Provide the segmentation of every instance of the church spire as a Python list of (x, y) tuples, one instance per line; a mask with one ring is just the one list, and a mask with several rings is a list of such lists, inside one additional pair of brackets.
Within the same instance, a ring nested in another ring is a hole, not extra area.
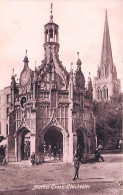
[(107, 9), (105, 13), (105, 18), (104, 31), (103, 38), (102, 51), (100, 65), (101, 67), (105, 67), (108, 73), (109, 70), (112, 71), (113, 65), (112, 51), (111, 46), (110, 39), (109, 28), (108, 24)]

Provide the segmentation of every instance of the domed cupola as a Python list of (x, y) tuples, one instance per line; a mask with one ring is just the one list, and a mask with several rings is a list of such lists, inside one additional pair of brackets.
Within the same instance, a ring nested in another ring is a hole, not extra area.
[[(77, 88), (80, 87), (78, 88), (84, 89), (85, 87), (85, 78), (81, 70), (81, 65), (82, 63), (80, 59), (78, 58), (76, 65), (77, 63), (77, 70), (75, 72), (75, 84)], [(79, 53), (78, 54), (79, 56)]]
[(55, 55), (58, 55), (59, 49), (59, 35), (58, 30), (59, 26), (53, 22), (52, 7), (52, 2), (51, 5), (51, 12), (50, 19), (49, 23), (45, 24), (44, 27), (44, 46), (45, 56), (45, 60), (48, 64), (49, 62), (51, 57)]

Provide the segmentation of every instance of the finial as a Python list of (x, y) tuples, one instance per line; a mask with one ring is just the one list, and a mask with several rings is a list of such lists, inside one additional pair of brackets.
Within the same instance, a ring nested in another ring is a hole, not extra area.
[(52, 10), (53, 4), (51, 2), (51, 16), (52, 14)]
[(77, 52), (78, 58), (79, 60), (79, 52)]
[(71, 67), (70, 72), (73, 73), (73, 62), (71, 62)]
[(91, 75), (89, 71), (88, 81), (92, 82), (91, 81)]
[(53, 18), (52, 11), (53, 3), (51, 3), (51, 11), (50, 22), (53, 22)]
[(27, 54), (27, 50), (26, 48), (26, 53), (23, 61), (27, 63), (29, 62), (28, 59)]
[(73, 66), (73, 62), (71, 62), (71, 71), (73, 68), (72, 69)]
[(14, 74), (14, 69), (13, 67), (12, 74), (12, 78), (14, 78), (18, 75)]
[(36, 67), (36, 60), (35, 62), (35, 69)]
[(14, 67), (12, 71), (12, 76), (14, 76)]

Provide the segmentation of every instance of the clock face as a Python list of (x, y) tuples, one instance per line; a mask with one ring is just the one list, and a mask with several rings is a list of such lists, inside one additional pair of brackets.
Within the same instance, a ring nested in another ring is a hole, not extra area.
[(29, 71), (24, 71), (21, 76), (21, 85), (23, 86), (28, 84), (30, 80), (30, 75)]

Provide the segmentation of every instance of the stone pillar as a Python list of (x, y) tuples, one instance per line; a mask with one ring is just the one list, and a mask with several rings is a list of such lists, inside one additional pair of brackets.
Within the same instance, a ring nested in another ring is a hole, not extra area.
[(30, 144), (30, 154), (32, 154), (32, 152), (36, 152), (36, 113), (34, 109), (31, 113), (31, 131)]
[(17, 147), (18, 147), (17, 144), (17, 136), (15, 136), (15, 158), (17, 162), (18, 160)]
[(53, 25), (53, 42), (55, 42), (55, 29)]
[(66, 135), (63, 134), (63, 162), (67, 162), (68, 155), (67, 144), (68, 146), (68, 141)]
[(32, 154), (32, 152), (36, 152), (36, 143), (35, 145), (36, 141), (35, 143), (36, 139), (36, 134), (31, 134), (30, 141), (30, 154)]
[(77, 149), (77, 134), (75, 133), (73, 133), (73, 155)]
[(48, 42), (47, 41), (47, 35), (45, 30), (44, 32), (44, 43)]
[(49, 28), (48, 31), (48, 42), (50, 42), (50, 37)]
[(73, 133), (71, 133), (73, 132), (69, 133), (69, 147), (68, 160), (69, 163), (73, 162)]
[(90, 159), (90, 136), (87, 137), (88, 141), (88, 145), (87, 148), (88, 146), (87, 151), (87, 159)]

